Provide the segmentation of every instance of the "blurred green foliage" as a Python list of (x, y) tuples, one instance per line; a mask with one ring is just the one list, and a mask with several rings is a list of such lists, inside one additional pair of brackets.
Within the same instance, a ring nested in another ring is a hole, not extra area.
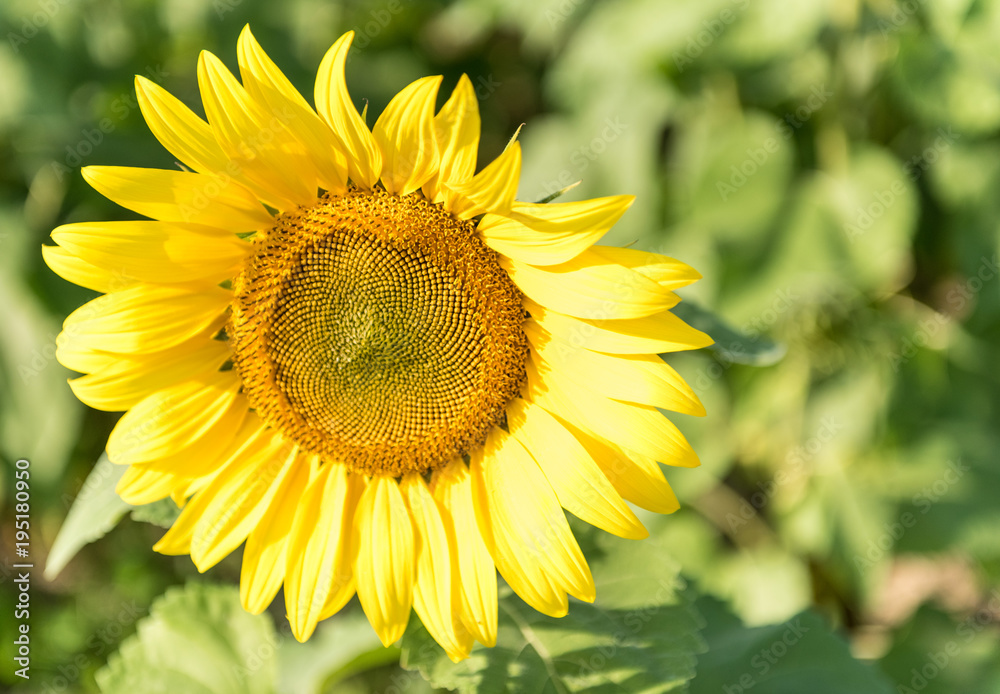
[[(684, 296), (720, 314), (737, 332), (716, 333), (718, 350), (669, 358), (705, 401), (708, 418), (675, 417), (702, 457), (701, 469), (667, 471), (684, 508), (669, 518), (645, 516), (658, 552), (669, 553), (688, 582), (702, 593), (704, 667), (724, 686), (738, 686), (718, 668), (759, 675), (748, 654), (806, 609), (810, 625), (836, 629), (886, 686), (905, 692), (988, 692), (1000, 687), (1000, 538), (999, 533), (1000, 370), (1000, 231), (1000, 0), (618, 0), (498, 0), (362, 2), (230, 0), (9, 0), (0, 5), (0, 428), (2, 534), (5, 550), (13, 543), (12, 461), (31, 459), (32, 548), (39, 567), (117, 417), (76, 403), (52, 354), (60, 320), (93, 294), (63, 281), (44, 268), (38, 249), (54, 225), (129, 216), (85, 186), (78, 170), (88, 164), (175, 166), (144, 126), (134, 98), (133, 73), (145, 74), (200, 111), (195, 73), (198, 51), (208, 48), (234, 69), (237, 35), (245, 23), (305, 95), (324, 50), (347, 28), (358, 32), (347, 74), (352, 93), (377, 114), (400, 87), (425, 74), (444, 74), (446, 89), (465, 71), (477, 87), (483, 114), (482, 162), (494, 157), (521, 122), (525, 158), (520, 198), (535, 201), (579, 179), (568, 199), (634, 192), (639, 200), (605, 241), (664, 252), (698, 267), (705, 277)], [(89, 546), (51, 583), (35, 573), (31, 605), (33, 681), (27, 686), (15, 678), (7, 606), (0, 632), (0, 683), (31, 691), (98, 691), (94, 674), (148, 613), (155, 597), (197, 575), (188, 559), (158, 556), (150, 549), (160, 529), (126, 521), (100, 542)], [(424, 680), (377, 660), (344, 671), (337, 691), (426, 691)], [(772, 351), (774, 341), (786, 350), (781, 361), (754, 367), (742, 356)], [(211, 570), (214, 582), (236, 584), (239, 556)], [(821, 661), (813, 676), (868, 678), (853, 666), (824, 674)], [(791, 649), (785, 665), (814, 657)], [(4, 579), (0, 591), (9, 605), (13, 583)]]

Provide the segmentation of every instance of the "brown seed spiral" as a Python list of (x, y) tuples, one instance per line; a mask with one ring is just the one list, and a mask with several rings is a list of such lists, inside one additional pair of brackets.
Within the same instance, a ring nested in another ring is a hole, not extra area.
[(401, 198), (379, 190), (324, 196), (313, 206), (282, 214), (273, 227), (254, 238), (254, 252), (234, 284), (233, 314), (228, 329), (234, 356), (249, 401), (263, 419), (305, 449), (364, 474), (394, 475), (430, 470), (481, 445), (490, 429), (502, 422), (506, 405), (517, 395), (524, 380), (527, 351), (521, 295), (470, 222), (458, 220), (417, 193)]

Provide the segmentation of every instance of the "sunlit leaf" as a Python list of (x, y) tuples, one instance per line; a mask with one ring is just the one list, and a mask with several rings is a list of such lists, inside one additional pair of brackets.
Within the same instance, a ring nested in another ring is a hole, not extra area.
[(113, 528), (130, 508), (113, 490), (127, 467), (112, 464), (105, 453), (100, 458), (77, 495), (50, 550), (44, 572), (47, 579), (54, 579), (82, 547), (102, 537)]
[(272, 694), (275, 690), (276, 655), (279, 642), (268, 617), (248, 614), (241, 606), (238, 589), (234, 587), (190, 584), (172, 589), (153, 603), (149, 616), (138, 622), (136, 634), (123, 642), (120, 649), (95, 676), (103, 694), (130, 694), (134, 692), (204, 694)]

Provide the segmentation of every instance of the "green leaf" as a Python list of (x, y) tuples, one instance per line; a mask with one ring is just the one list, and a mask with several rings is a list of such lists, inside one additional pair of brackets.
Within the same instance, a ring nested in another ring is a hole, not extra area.
[(693, 327), (707, 333), (715, 340), (715, 344), (708, 348), (724, 363), (729, 364), (735, 363), (756, 366), (769, 366), (779, 361), (785, 356), (786, 347), (761, 335), (747, 335), (736, 330), (719, 317), (687, 299), (686, 299), (672, 309), (673, 313)]
[(887, 694), (893, 690), (876, 669), (851, 657), (846, 642), (832, 632), (820, 616), (811, 612), (804, 612), (781, 624), (748, 629), (718, 601), (704, 596), (695, 603), (706, 622), (703, 632), (709, 651), (698, 658), (697, 676), (689, 688), (690, 694), (757, 691), (773, 694), (840, 694), (845, 691), (854, 694)]
[(134, 507), (130, 515), (133, 520), (149, 523), (165, 528), (170, 528), (180, 514), (181, 510), (170, 497), (148, 504)]
[(469, 658), (457, 664), (451, 662), (414, 616), (403, 639), (402, 666), (420, 671), (434, 686), (468, 692), (616, 692), (632, 694), (681, 691), (694, 673), (695, 653), (703, 647), (698, 635), (699, 621), (679, 578), (677, 565), (655, 541), (634, 542), (606, 536), (598, 538), (594, 551), (589, 552), (598, 592), (595, 605), (572, 601), (568, 616), (558, 620), (537, 613), (507, 590), (501, 593), (497, 647), (489, 649), (476, 646)]
[(59, 323), (32, 292), (25, 273), (35, 248), (28, 249), (24, 246), (33, 236), (7, 207), (0, 205), (0, 303), (3, 307), (3, 329), (0, 333), (0, 459), (12, 461), (22, 458), (30, 459), (33, 484), (54, 484), (63, 477), (67, 459), (77, 440), (82, 409), (65, 382), (72, 373), (56, 361), (54, 340)]
[(81, 488), (53, 544), (47, 560), (44, 575), (49, 580), (53, 580), (82, 547), (102, 537), (113, 528), (130, 507), (115, 492), (115, 487), (127, 467), (112, 464), (105, 453), (100, 458)]
[(238, 588), (198, 584), (189, 584), (183, 587), (172, 589), (153, 603), (148, 617), (139, 621), (136, 634), (123, 642), (121, 648), (95, 676), (101, 691), (107, 694), (142, 692), (157, 692), (195, 694), (270, 694), (275, 691), (276, 655), (279, 643), (269, 618), (245, 612), (240, 603)]
[(331, 691), (329, 687), (357, 673), (391, 663), (399, 662), (400, 649), (383, 647), (364, 614), (359, 612), (341, 614), (323, 622), (309, 641), (301, 644), (290, 640), (284, 643), (279, 653), (277, 679), (277, 691), (283, 694), (317, 694), (324, 691)]
[(77, 495), (49, 553), (44, 575), (49, 581), (55, 578), (82, 547), (101, 538), (115, 527), (128, 510), (132, 509), (131, 517), (135, 520), (151, 523), (166, 528), (170, 527), (181, 511), (172, 500), (168, 498), (142, 506), (132, 506), (123, 501), (114, 490), (128, 466), (112, 464), (105, 453), (100, 458)]

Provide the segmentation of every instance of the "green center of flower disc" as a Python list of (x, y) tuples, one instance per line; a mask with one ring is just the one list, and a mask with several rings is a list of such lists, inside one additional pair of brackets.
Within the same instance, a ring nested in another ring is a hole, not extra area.
[(316, 206), (281, 215), (273, 227), (255, 238), (255, 251), (236, 282), (233, 315), (229, 329), (236, 364), (253, 408), (268, 422), (305, 449), (365, 474), (397, 474), (429, 470), (482, 444), (489, 430), (502, 421), (506, 405), (516, 396), (524, 379), (527, 351), (520, 294), (470, 222), (459, 221), (417, 194), (402, 198), (378, 191), (323, 197)]

